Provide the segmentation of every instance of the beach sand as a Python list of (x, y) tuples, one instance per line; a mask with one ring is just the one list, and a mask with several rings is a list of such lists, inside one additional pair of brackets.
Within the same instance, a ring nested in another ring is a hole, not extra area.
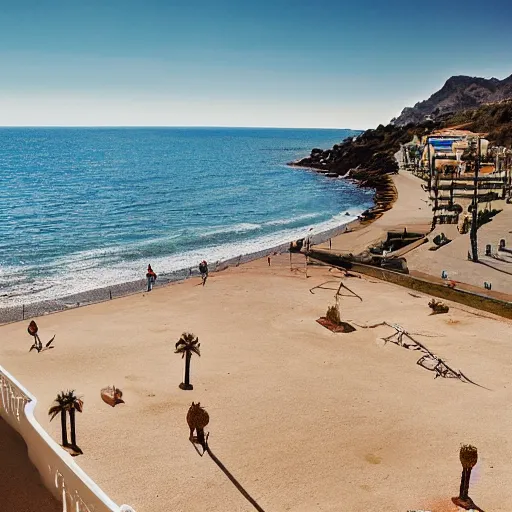
[[(43, 342), (56, 334), (55, 349), (38, 354), (27, 352), (31, 344), (26, 322), (0, 326), (0, 363), (40, 399), (35, 416), (57, 441), (61, 438), (59, 421), (49, 422), (46, 413), (58, 391), (72, 388), (84, 399), (84, 411), (77, 419), (78, 442), (85, 454), (74, 460), (118, 503), (131, 504), (137, 512), (252, 511), (251, 506), (207, 455), (201, 459), (189, 442), (186, 414), (191, 401), (200, 402), (210, 414), (209, 443), (213, 452), (264, 510), (301, 512), (347, 510), (352, 512), (426, 510), (441, 512), (455, 511), (450, 498), (458, 494), (461, 470), (458, 454), (460, 444), (472, 443), (479, 449), (479, 461), (473, 472), (470, 495), (485, 511), (509, 512), (512, 495), (512, 446), (507, 437), (512, 418), (511, 399), (512, 322), (450, 302), (449, 314), (431, 316), (426, 295), (367, 277), (347, 277), (342, 280), (362, 301), (346, 290), (340, 301), (342, 319), (357, 327), (352, 334), (334, 334), (315, 322), (333, 302), (341, 274), (324, 266), (309, 266), (306, 278), (303, 254), (285, 255), (255, 261), (211, 275), (204, 288), (196, 278), (146, 293), (42, 317), (37, 320)], [(422, 192), (414, 177), (398, 175), (394, 179), (400, 194), (394, 208), (371, 225), (333, 240), (333, 246), (352, 249), (398, 225), (426, 226), (429, 211), (417, 203)], [(401, 325), (446, 362), (483, 387), (438, 377), (415, 363), (423, 354), (378, 339), (393, 333), (391, 327), (360, 328), (384, 321)], [(172, 351), (183, 330), (200, 337), (202, 356), (192, 358), (191, 374), (194, 391), (180, 391), (184, 361)], [(123, 390), (126, 403), (113, 409), (101, 401), (100, 388), (114, 384)]]
[[(352, 232), (343, 234), (332, 238), (331, 245), (332, 252), (357, 254), (363, 251), (370, 245), (386, 237), (387, 230), (403, 230), (404, 226), (410, 232), (426, 233), (430, 231), (432, 222), (432, 212), (428, 195), (421, 187), (424, 182), (419, 178), (407, 172), (403, 172), (392, 176), (398, 196), (392, 208), (379, 218), (373, 222), (358, 228)], [(329, 249), (329, 242), (316, 246), (321, 249)]]
[[(429, 316), (428, 297), (374, 279), (346, 278), (344, 282), (364, 300), (346, 296), (341, 299), (342, 319), (364, 325), (385, 321), (398, 323), (411, 332), (430, 334), (416, 338), (486, 389), (458, 381), (438, 378), (415, 363), (421, 354), (377, 339), (392, 333), (391, 328), (361, 329), (349, 334), (334, 334), (315, 322), (332, 302), (339, 279), (325, 267), (310, 267), (305, 278), (303, 255), (293, 255), (295, 270), (290, 270), (288, 255), (272, 258), (270, 268), (265, 259), (212, 275), (203, 289), (195, 279), (143, 294), (39, 318), (38, 322), (43, 342), (56, 333), (55, 349), (38, 354), (27, 352), (31, 342), (24, 322), (0, 327), (2, 364), (38, 397), (37, 419), (59, 441), (59, 421), (49, 423), (46, 412), (57, 392), (72, 387), (85, 399), (84, 413), (77, 418), (78, 441), (85, 454), (75, 459), (116, 502), (130, 504), (139, 512), (252, 510), (250, 506), (207, 455), (200, 458), (189, 442), (185, 416), (191, 401), (200, 401), (210, 414), (210, 445), (213, 452), (265, 510), (295, 511), (452, 510), (450, 497), (457, 494), (461, 469), (457, 453), (462, 442), (477, 445), (480, 456), (469, 495), (485, 510), (508, 511), (512, 493), (506, 483), (512, 481), (512, 448), (507, 435), (512, 420), (511, 397), (512, 322), (454, 304), (447, 315)], [(200, 337), (202, 356), (193, 358), (190, 370), (194, 391), (181, 391), (183, 360), (173, 353), (175, 341), (188, 329)], [(125, 405), (110, 408), (100, 400), (100, 388), (113, 383), (124, 391)], [(327, 281), (329, 289), (308, 290)]]

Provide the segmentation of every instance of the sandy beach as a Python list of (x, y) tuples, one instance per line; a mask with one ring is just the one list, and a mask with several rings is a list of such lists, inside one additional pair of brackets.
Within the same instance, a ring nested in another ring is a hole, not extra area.
[[(370, 245), (384, 238), (388, 230), (401, 230), (405, 227), (411, 232), (427, 233), (431, 230), (432, 218), (432, 213), (427, 193), (421, 188), (422, 180), (410, 173), (404, 172), (393, 176), (393, 180), (397, 193), (397, 199), (393, 205), (392, 209), (386, 212), (373, 222), (355, 229), (351, 232), (332, 238), (331, 245), (332, 251), (338, 253), (350, 253), (357, 254), (363, 251)], [(326, 249), (330, 247), (328, 242), (317, 246), (322, 249)]]
[[(505, 483), (512, 480), (512, 448), (505, 435), (512, 420), (509, 404), (512, 378), (510, 373), (512, 322), (453, 303), (448, 314), (431, 316), (428, 296), (370, 278), (343, 276), (325, 266), (309, 265), (306, 278), (303, 254), (277, 256), (268, 264), (266, 258), (212, 274), (204, 288), (196, 278), (145, 293), (38, 318), (42, 342), (56, 334), (55, 350), (28, 353), (31, 342), (26, 332), (26, 322), (0, 326), (2, 364), (38, 397), (37, 418), (56, 440), (60, 441), (60, 422), (50, 422), (46, 413), (58, 391), (74, 388), (85, 404), (84, 413), (77, 418), (78, 442), (85, 454), (74, 460), (117, 502), (131, 504), (137, 512), (253, 510), (207, 454), (201, 459), (189, 442), (186, 414), (191, 401), (200, 401), (210, 414), (210, 448), (264, 510), (312, 511), (425, 510), (444, 512), (456, 510), (449, 499), (458, 493), (461, 469), (457, 455), (461, 443), (471, 443), (479, 448), (480, 460), (473, 473), (470, 495), (482, 509), (506, 512), (512, 495)], [(396, 176), (399, 197), (393, 209), (369, 226), (333, 239), (333, 246), (354, 250), (355, 246), (377, 239), (387, 229), (402, 224), (413, 230), (427, 225), (429, 209), (420, 202), (423, 192), (413, 176)], [(422, 354), (380, 339), (393, 333), (391, 327), (362, 328), (382, 322), (399, 324), (443, 360), (479, 385), (439, 377), (415, 363)], [(193, 391), (182, 391), (183, 360), (172, 351), (183, 330), (199, 335), (202, 356), (193, 358), (191, 368)], [(334, 334), (315, 322), (332, 303), (341, 279), (361, 300), (345, 288), (340, 301), (341, 318), (356, 327), (356, 332)], [(100, 388), (114, 384), (123, 390), (126, 403), (112, 409), (100, 400)]]

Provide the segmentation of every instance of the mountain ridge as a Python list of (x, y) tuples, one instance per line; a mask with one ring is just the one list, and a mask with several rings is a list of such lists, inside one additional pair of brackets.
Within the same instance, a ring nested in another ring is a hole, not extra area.
[(444, 117), (469, 109), (475, 109), (485, 104), (496, 103), (505, 100), (512, 99), (512, 75), (503, 79), (474, 77), (463, 75), (456, 75), (449, 78), (441, 89), (434, 93), (426, 100), (420, 101), (413, 106), (404, 108), (399, 116), (391, 120), (391, 124), (398, 126), (422, 123), (427, 119), (438, 120)]

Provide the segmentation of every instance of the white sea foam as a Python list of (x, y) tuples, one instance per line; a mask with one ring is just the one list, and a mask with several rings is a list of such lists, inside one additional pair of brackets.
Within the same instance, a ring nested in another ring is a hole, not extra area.
[(215, 228), (202, 232), (199, 236), (203, 238), (213, 235), (221, 234), (236, 233), (246, 232), (256, 230), (262, 227), (260, 224), (250, 223), (238, 223), (240, 224), (231, 225)]
[(289, 225), (299, 221), (304, 220), (318, 218), (323, 215), (319, 213), (310, 213), (308, 214), (298, 215), (298, 216), (287, 218), (269, 221), (264, 224), (268, 226), (279, 225)]

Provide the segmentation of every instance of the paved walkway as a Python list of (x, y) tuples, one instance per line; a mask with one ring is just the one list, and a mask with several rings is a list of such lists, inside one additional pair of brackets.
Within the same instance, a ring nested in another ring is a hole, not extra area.
[(432, 220), (432, 213), (427, 196), (421, 187), (424, 182), (406, 171), (392, 176), (398, 196), (391, 210), (386, 211), (382, 217), (367, 225), (348, 233), (342, 234), (332, 239), (330, 247), (329, 242), (314, 246), (319, 249), (330, 250), (335, 254), (340, 253), (350, 253), (357, 254), (386, 237), (388, 230), (402, 230), (405, 226), (409, 232), (415, 232), (426, 233), (430, 231)]
[(27, 448), (21, 436), (7, 424), (4, 420), (0, 418), (0, 476), (0, 512), (60, 512), (63, 508), (51, 495), (42, 483), (39, 474), (28, 458)]
[[(435, 251), (428, 250), (433, 244), (425, 244), (406, 255), (409, 270), (440, 277), (443, 270), (447, 273), (449, 279), (468, 285), (480, 293), (486, 293), (483, 282), (491, 282), (493, 291), (508, 297), (512, 294), (512, 255), (507, 252), (498, 253), (497, 249), (500, 239), (504, 238), (509, 249), (512, 245), (512, 205), (506, 204), (502, 201), (495, 201), (492, 206), (503, 210), (488, 223), (483, 225), (478, 231), (478, 242), (480, 265), (467, 260), (467, 254), (470, 247), (469, 234), (462, 235), (458, 233), (455, 225), (439, 225), (429, 237), (430, 241), (436, 235), (442, 232), (453, 241)], [(489, 243), (492, 247), (492, 252), (496, 254), (498, 258), (485, 257), (485, 247)]]

